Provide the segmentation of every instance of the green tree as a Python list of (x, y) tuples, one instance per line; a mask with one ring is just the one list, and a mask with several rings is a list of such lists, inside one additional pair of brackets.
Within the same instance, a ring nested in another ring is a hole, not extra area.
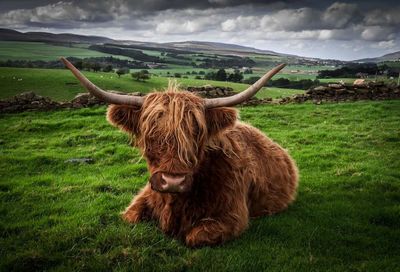
[(131, 73), (132, 78), (133, 78), (137, 81), (143, 81), (143, 82), (149, 79), (150, 77), (148, 72), (148, 70), (146, 74), (146, 72), (143, 72), (147, 70), (142, 70), (142, 71)]
[(229, 73), (228, 80), (228, 81), (235, 82), (241, 82), (242, 78), (243, 80), (243, 76), (242, 74), (239, 70), (235, 70), (234, 73), (230, 74)]
[(101, 70), (101, 66), (100, 63), (96, 62), (94, 64), (93, 62), (92, 68), (94, 72), (98, 72)]
[(91, 62), (85, 61), (82, 63), (82, 67), (84, 71), (85, 70), (90, 71), (91, 70), (93, 65), (92, 64)]
[(227, 79), (227, 75), (225, 70), (223, 69), (219, 69), (216, 74), (215, 76), (215, 80), (220, 81), (226, 81)]
[(109, 72), (113, 71), (113, 69), (112, 65), (107, 65), (103, 68), (103, 72)]
[(253, 72), (251, 68), (246, 68), (243, 73), (246, 74), (252, 74)]
[(205, 74), (204, 79), (209, 80), (215, 80), (216, 76), (216, 73), (214, 71), (210, 71), (212, 72), (207, 72), (209, 73)]
[(118, 77), (122, 77), (120, 76), (126, 74), (130, 71), (126, 68), (119, 68), (116, 72), (116, 75), (117, 73)]
[(78, 61), (74, 62), (74, 65), (77, 69), (82, 70), (83, 68), (83, 64), (82, 60), (76, 60)]

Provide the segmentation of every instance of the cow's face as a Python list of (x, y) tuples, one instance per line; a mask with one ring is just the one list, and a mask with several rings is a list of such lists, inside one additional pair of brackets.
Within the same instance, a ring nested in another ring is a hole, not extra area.
[(177, 193), (187, 192), (191, 189), (193, 181), (193, 174), (197, 172), (200, 164), (204, 157), (205, 147), (209, 139), (226, 128), (233, 125), (238, 117), (235, 109), (223, 107), (206, 109), (202, 99), (188, 92), (163, 92), (149, 94), (141, 107), (118, 105), (111, 105), (108, 110), (108, 119), (110, 123), (135, 136), (136, 145), (140, 148), (147, 161), (151, 176), (150, 181), (152, 189), (160, 192)]

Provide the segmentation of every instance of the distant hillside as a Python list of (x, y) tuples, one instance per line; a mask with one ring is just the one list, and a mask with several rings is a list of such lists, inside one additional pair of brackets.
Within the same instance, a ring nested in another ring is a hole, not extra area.
[(101, 43), (114, 42), (114, 40), (105, 37), (93, 36), (88, 36), (72, 34), (56, 34), (44, 32), (28, 32), (24, 33), (17, 31), (9, 29), (0, 28), (0, 41), (29, 41), (61, 43), (66, 43), (70, 42), (77, 43)]
[(109, 43), (131, 45), (140, 45), (141, 47), (162, 48), (166, 48), (180, 50), (197, 52), (200, 51), (210, 51), (218, 53), (254, 53), (278, 56), (291, 56), (286, 54), (282, 54), (268, 50), (264, 50), (232, 44), (209, 42), (192, 41), (176, 42), (162, 43), (133, 41), (129, 40), (116, 40), (99, 36), (88, 36), (72, 34), (56, 34), (44, 32), (28, 32), (24, 33), (9, 29), (0, 28), (0, 41), (35, 41), (40, 42), (63, 43), (87, 43), (94, 44)]
[(242, 57), (253, 57), (254, 54), (262, 55), (266, 62), (279, 61), (288, 63), (304, 65), (340, 65), (344, 63), (343, 61), (331, 60), (326, 60), (315, 58), (304, 57), (280, 53), (268, 50), (263, 50), (255, 48), (232, 44), (214, 42), (196, 41), (170, 42), (164, 43), (146, 42), (127, 40), (116, 40), (105, 37), (97, 36), (90, 36), (71, 34), (58, 34), (43, 32), (28, 32), (24, 33), (9, 29), (0, 28), (0, 41), (43, 42), (53, 44), (59, 44), (65, 46), (66, 43), (85, 43), (93, 45), (112, 44), (119, 46), (129, 46), (133, 48), (146, 50), (157, 50), (169, 52), (173, 52), (177, 54), (183, 54), (188, 51), (194, 53), (205, 53), (219, 55), (232, 55)]
[(200, 51), (204, 50), (215, 51), (225, 51), (238, 52), (257, 53), (271, 55), (282, 56), (286, 54), (283, 54), (268, 50), (262, 50), (250, 47), (242, 46), (234, 44), (221, 43), (213, 42), (191, 41), (186, 41), (182, 42), (175, 42), (165, 43), (162, 45), (171, 46), (177, 48), (182, 48), (186, 50)]
[(398, 51), (396, 52), (390, 53), (382, 56), (380, 57), (372, 58), (368, 58), (356, 60), (353, 62), (373, 62), (375, 63), (387, 61), (400, 61), (400, 51)]

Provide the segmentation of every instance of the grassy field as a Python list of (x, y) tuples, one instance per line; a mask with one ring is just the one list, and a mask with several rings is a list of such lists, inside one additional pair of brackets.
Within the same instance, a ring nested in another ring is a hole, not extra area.
[[(36, 60), (51, 61), (59, 59), (60, 56), (81, 58), (96, 57), (113, 56), (122, 59), (130, 59), (132, 58), (124, 56), (107, 54), (88, 49), (89, 44), (73, 44), (66, 46), (37, 42), (0, 41), (0, 61), (13, 60)], [(293, 65), (293, 59), (282, 57), (268, 55), (252, 54), (245, 54), (257, 63), (253, 68), (254, 74), (245, 74), (243, 78), (248, 78), (252, 76), (261, 76), (272, 67), (271, 61), (289, 63), (281, 75), (292, 80), (309, 79), (315, 79), (318, 70), (333, 69), (331, 66), (319, 65), (309, 66), (311, 65)], [(189, 78), (194, 79), (196, 75), (187, 75), (186, 72), (199, 71), (209, 72), (217, 69), (211, 69), (193, 68), (192, 63), (199, 64), (203, 62), (197, 59), (209, 58), (228, 59), (227, 55), (219, 54), (199, 52), (191, 54), (180, 54), (184, 59), (177, 58), (170, 56), (163, 55), (161, 50), (151, 50), (133, 49), (142, 51), (145, 54), (159, 57), (167, 61), (167, 69), (153, 69), (152, 72), (159, 75), (166, 76), (169, 71), (170, 76), (176, 73), (180, 73), (184, 76)], [(232, 73), (233, 69), (226, 69), (228, 71)]]
[[(151, 69), (151, 73), (163, 76), (171, 75), (172, 77), (175, 73), (179, 73), (182, 77), (186, 77), (194, 79), (198, 74), (192, 74), (192, 70), (198, 73), (202, 71), (206, 73), (213, 71), (215, 72), (219, 69), (211, 69), (195, 68), (188, 66), (168, 65), (168, 69)], [(297, 72), (292, 72), (290, 65), (280, 73), (277, 78), (281, 77), (286, 78), (290, 80), (296, 80), (309, 79), (314, 80), (317, 76), (317, 70), (311, 73), (309, 70), (300, 70)], [(243, 74), (243, 78), (246, 79), (253, 77), (260, 77), (264, 75), (268, 71), (274, 67), (272, 65), (267, 67), (256, 67), (252, 69), (254, 73), (250, 74)], [(229, 68), (224, 70), (229, 74), (234, 72), (234, 69)], [(132, 72), (140, 71), (142, 69), (131, 69)], [(355, 79), (350, 79), (352, 83)], [(305, 69), (309, 67), (304, 66)], [(205, 75), (199, 75), (203, 77)], [(336, 80), (335, 78), (331, 80)]]
[[(40, 69), (18, 68), (6, 68), (0, 67), (0, 98), (10, 97), (19, 93), (29, 91), (33, 91), (40, 95), (47, 96), (57, 100), (67, 100), (71, 99), (77, 94), (85, 91), (74, 77), (69, 70), (63, 69)], [(147, 92), (157, 89), (162, 89), (166, 87), (169, 79), (165, 77), (152, 76), (151, 79), (145, 82), (137, 82), (129, 75), (124, 75), (119, 78), (115, 73), (89, 72), (84, 72), (85, 75), (96, 84), (105, 89), (130, 92), (134, 91)], [(236, 91), (241, 91), (247, 88), (249, 85), (237, 83), (216, 81), (189, 79), (181, 78), (176, 80), (181, 83), (182, 87), (189, 86), (200, 86), (207, 85), (231, 87)], [(273, 88), (264, 89), (257, 95), (260, 97), (275, 97), (287, 96), (286, 94), (302, 93), (302, 90), (297, 90)]]
[[(0, 234), (0, 271), (256, 271), (398, 271), (400, 248), (400, 149), (400, 101), (331, 104), (316, 106), (312, 104), (247, 107), (241, 109), (241, 118), (259, 128), (291, 152), (299, 167), (301, 178), (297, 201), (285, 212), (279, 215), (252, 220), (248, 231), (237, 239), (220, 246), (192, 250), (160, 232), (155, 223), (143, 223), (133, 226), (123, 222), (119, 215), (137, 191), (146, 183), (149, 176), (145, 165), (138, 152), (130, 147), (128, 137), (106, 123), (105, 108), (7, 114), (0, 115)], [(67, 159), (85, 157), (95, 159), (92, 164), (67, 163)]]
[(69, 57), (85, 58), (94, 57), (104, 57), (111, 56), (116, 57), (122, 59), (131, 59), (131, 58), (123, 56), (107, 54), (91, 50), (84, 48), (84, 46), (80, 47), (72, 47), (58, 46), (44, 43), (40, 42), (24, 42), (4, 41), (0, 41), (0, 61), (15, 60), (42, 60), (46, 61), (57, 60), (62, 56)]

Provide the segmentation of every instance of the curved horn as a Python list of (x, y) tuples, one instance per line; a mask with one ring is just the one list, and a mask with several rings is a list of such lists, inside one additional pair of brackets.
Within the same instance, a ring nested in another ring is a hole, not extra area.
[(243, 102), (247, 100), (256, 94), (267, 82), (271, 78), (283, 68), (287, 64), (280, 64), (271, 70), (267, 73), (251, 86), (244, 91), (232, 96), (228, 97), (217, 98), (209, 99), (205, 99), (205, 108), (212, 108), (226, 106), (233, 106)]
[(62, 56), (61, 60), (64, 64), (73, 74), (90, 93), (101, 100), (108, 103), (113, 104), (133, 105), (138, 106), (142, 106), (144, 99), (143, 97), (124, 95), (116, 94), (107, 92), (98, 87), (90, 81), (72, 64), (66, 59)]

